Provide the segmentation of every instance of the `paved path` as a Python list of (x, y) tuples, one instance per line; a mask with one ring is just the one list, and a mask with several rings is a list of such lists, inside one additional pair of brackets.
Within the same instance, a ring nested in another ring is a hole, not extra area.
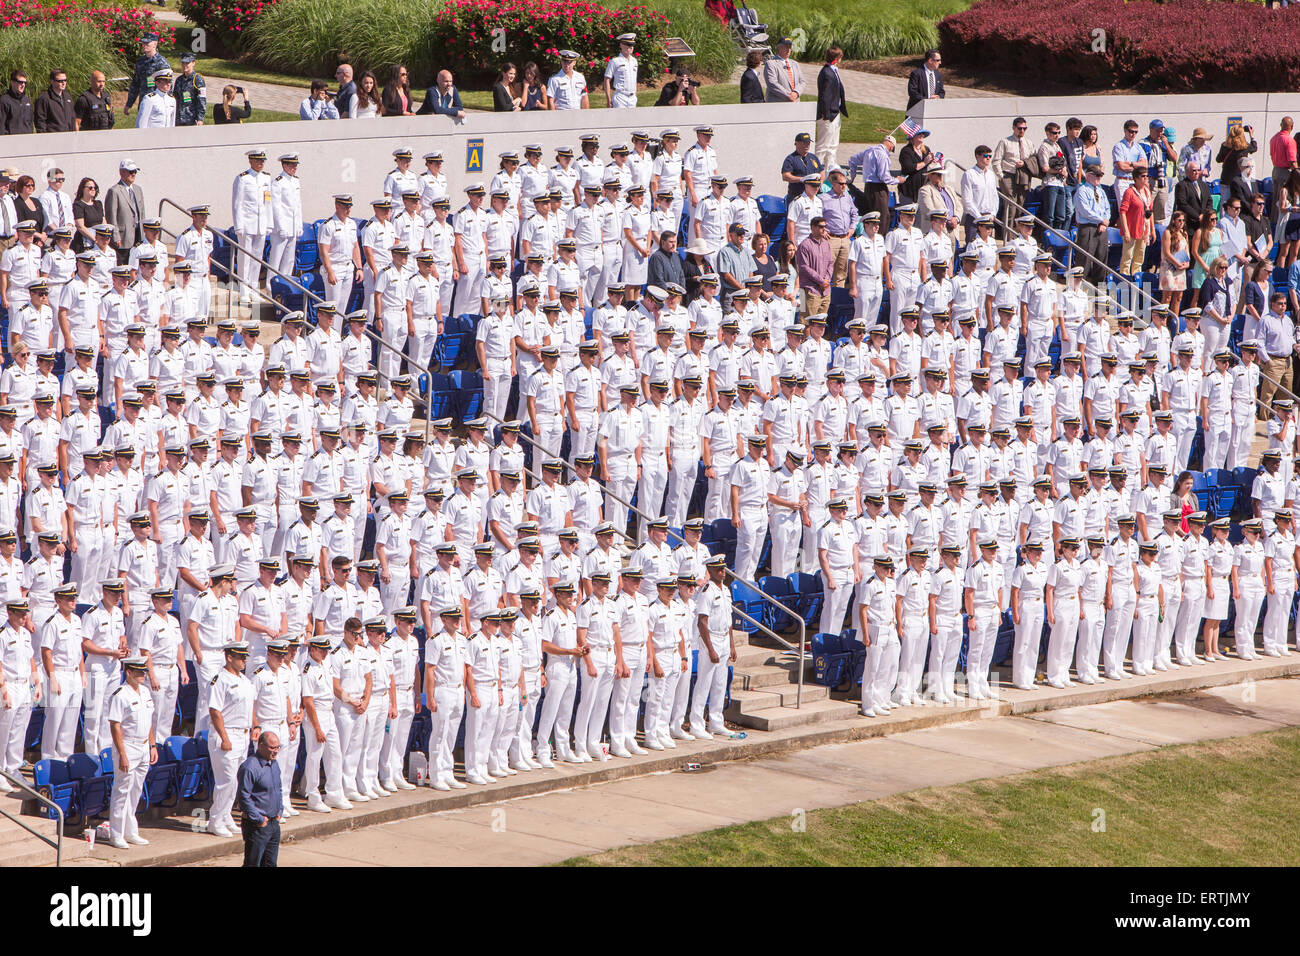
[[(209, 107), (221, 102), (222, 87), (228, 84), (244, 87), (247, 96), (254, 110), (270, 110), (297, 115), (300, 103), (309, 95), (308, 89), (213, 76), (204, 73), (204, 77), (207, 85)], [(241, 102), (237, 96), (236, 104)]]
[[(738, 823), (884, 797), (916, 789), (948, 785), (1154, 749), (1162, 746), (1238, 736), (1300, 725), (1300, 695), (1294, 678), (1204, 690), (1179, 697), (1126, 700), (912, 731), (885, 738), (827, 746), (776, 757), (722, 764), (707, 772), (669, 772), (413, 818), (281, 847), (280, 863), (287, 866), (540, 865), (621, 846), (651, 842)], [(212, 860), (208, 865), (229, 866), (239, 862), (232, 856)]]
[[(855, 70), (841, 69), (840, 74), (849, 101), (890, 107), (901, 110), (907, 106), (907, 79), (888, 75)], [(949, 85), (945, 85), (945, 96), (952, 99), (1002, 96), (1000, 94), (978, 89)], [(815, 92), (817, 75), (823, 64), (802, 64), (807, 88)]]

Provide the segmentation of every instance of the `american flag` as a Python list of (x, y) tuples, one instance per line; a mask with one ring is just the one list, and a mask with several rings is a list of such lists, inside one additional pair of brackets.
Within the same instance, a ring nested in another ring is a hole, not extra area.
[(918, 122), (910, 118), (906, 118), (899, 128), (906, 138), (910, 138), (923, 128)]

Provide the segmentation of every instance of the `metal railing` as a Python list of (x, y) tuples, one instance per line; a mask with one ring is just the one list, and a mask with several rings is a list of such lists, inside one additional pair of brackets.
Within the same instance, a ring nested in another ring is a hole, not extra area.
[[(304, 296), (304, 305), (309, 298), (317, 307), (327, 301), (309, 289), (291, 275), (287, 275), (274, 267), (257, 253), (240, 245), (230, 232), (209, 225), (207, 228), (224, 239), (231, 250), (229, 267), (218, 261), (209, 260), (209, 268), (215, 267), (221, 270), (228, 282), (234, 281), (241, 289), (247, 289), (263, 304), (268, 304), (278, 313), (287, 313), (293, 310), (264, 292), (255, 284), (246, 283), (238, 274), (235, 263), (237, 253), (249, 256), (267, 270), (268, 275), (274, 275)], [(389, 378), (379, 365), (378, 357), (385, 349), (396, 356), (399, 370), (403, 361), (409, 361), (409, 357), (385, 340), (367, 324), (363, 333), (380, 348), (372, 365), (378, 376), (385, 380)], [(189, 216), (188, 210), (169, 198), (165, 197), (158, 202), (159, 220), (165, 207), (170, 206)], [(428, 374), (427, 390), (417, 398), (425, 405), (427, 421), (432, 395), (432, 375)], [(161, 231), (175, 240), (178, 234), (163, 226)], [(344, 315), (340, 313), (336, 321), (344, 322)], [(227, 295), (227, 308), (231, 307), (230, 295)], [(418, 379), (419, 371), (413, 375)]]
[[(806, 665), (806, 626), (803, 617), (772, 596), (765, 592), (754, 582), (742, 579), (727, 567), (727, 580), (734, 582), (739, 582), (764, 601), (785, 614), (796, 623), (798, 634), (797, 647), (784, 637), (732, 604), (732, 613), (752, 625), (783, 647), (798, 654), (798, 670), (795, 708), (800, 710)], [(520, 439), (528, 442), (535, 452), (561, 462), (567, 471), (576, 474), (576, 469), (567, 461), (542, 446), (530, 435), (520, 432)], [(606, 487), (602, 491), (608, 497), (638, 516), (640, 522), (647, 522), (655, 519), (630, 502), (615, 494)], [(505, 424), (505, 420), (485, 410), (480, 414), (498, 424)], [(670, 530), (668, 535), (681, 543), (686, 543), (682, 536)], [(623, 531), (615, 528), (626, 541), (632, 538)], [(535, 463), (535, 468), (540, 468), (540, 463)]]
[[(1081, 247), (1066, 234), (1049, 224), (998, 188), (997, 193), (1003, 202), (1023, 215), (1032, 216), (1036, 224), (1042, 228), (1044, 235), (1050, 233), (1073, 250), (1075, 257), (1081, 256), (1098, 266), (1108, 275), (1114, 277), (1118, 283), (1131, 289), (1135, 297), (1140, 296), (1153, 306), (1160, 303), (1151, 293)], [(1261, 380), (1270, 382), (1275, 388), (1275, 394), (1279, 392), (1289, 397), (1294, 401), (1300, 402), (1300, 394), (1286, 388), (1279, 382), (1265, 374), (1261, 363), (1257, 363)], [(1108, 292), (1091, 283), (1085, 283), (1094, 291), (1094, 301), (1106, 301), (1118, 309), (1125, 310), (1126, 306)], [(1253, 400), (1269, 416), (1273, 411), (1256, 395)], [(1050, 252), (1050, 243), (1048, 253), (1052, 255), (1053, 265), (1065, 269), (1067, 265)], [(968, 168), (949, 158), (951, 164), (964, 172)], [(1227, 349), (1227, 333), (1222, 346)], [(1227, 324), (1230, 332), (1232, 319)]]
[(0, 813), (26, 831), (54, 849), (56, 853), (56, 867), (61, 866), (62, 854), (62, 842), (64, 834), (64, 814), (62, 808), (31, 786), (20, 776), (12, 774), (7, 771), (0, 771), (3, 776), (12, 786), (28, 795), (42, 805), (56, 814), (56, 835), (53, 839), (37, 830), (18, 816), (0, 806)]

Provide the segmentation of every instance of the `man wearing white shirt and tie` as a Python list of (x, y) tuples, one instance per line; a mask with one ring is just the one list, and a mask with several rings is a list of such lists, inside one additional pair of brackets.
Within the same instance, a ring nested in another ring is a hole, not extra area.
[(20, 174), (18, 170), (13, 168), (7, 168), (0, 172), (0, 250), (5, 249), (12, 245), (15, 239), (15, 229), (17, 221), (16, 209), (10, 191), (12, 184), (16, 181)]
[(40, 202), (45, 213), (47, 227), (53, 229), (73, 225), (72, 199), (60, 190), (65, 181), (65, 175), (62, 169), (52, 168), (46, 172), (47, 188), (40, 196)]

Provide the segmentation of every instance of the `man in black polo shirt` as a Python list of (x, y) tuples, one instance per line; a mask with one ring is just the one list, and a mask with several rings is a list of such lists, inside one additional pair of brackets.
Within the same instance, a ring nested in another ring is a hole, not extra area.
[(813, 173), (823, 174), (823, 165), (811, 150), (812, 140), (810, 134), (803, 132), (797, 135), (795, 141), (795, 150), (784, 159), (781, 172), (782, 179), (788, 183), (787, 202), (793, 201), (797, 196), (803, 193), (803, 177)]

